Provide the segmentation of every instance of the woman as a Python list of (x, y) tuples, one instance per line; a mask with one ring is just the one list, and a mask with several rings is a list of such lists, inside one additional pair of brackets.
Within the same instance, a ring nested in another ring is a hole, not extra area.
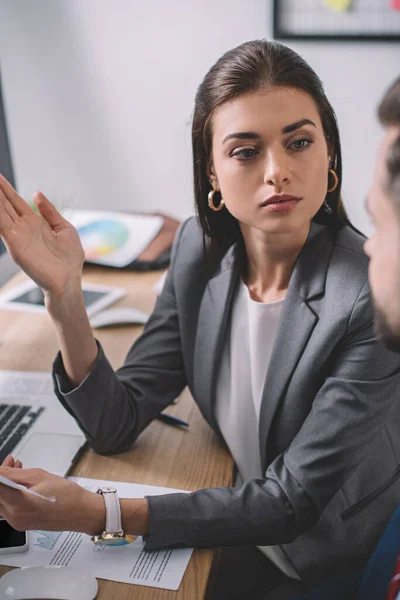
[[(251, 597), (276, 598), (266, 593), (291, 581), (312, 585), (360, 565), (370, 554), (397, 502), (400, 485), (394, 476), (400, 444), (399, 428), (394, 427), (397, 405), (394, 401), (399, 383), (399, 358), (382, 347), (374, 337), (366, 258), (362, 251), (364, 238), (351, 227), (340, 198), (341, 154), (335, 116), (316, 74), (295, 52), (273, 41), (248, 42), (223, 55), (207, 74), (197, 93), (193, 124), (194, 183), (198, 219), (188, 219), (178, 232), (166, 284), (142, 336), (132, 347), (123, 366), (115, 374), (93, 336), (80, 292), (83, 252), (76, 232), (41, 193), (35, 199), (44, 220), (37, 217), (2, 177), (0, 181), (0, 232), (13, 258), (45, 291), (46, 305), (58, 332), (61, 349), (53, 367), (58, 398), (78, 421), (92, 447), (102, 454), (127, 450), (143, 429), (188, 385), (206, 420), (227, 442), (238, 469), (237, 487), (120, 501), (124, 532), (148, 536), (148, 549), (182, 545), (200, 547), (249, 547), (251, 565), (257, 564), (260, 587)], [(15, 469), (11, 458), (2, 473), (58, 500), (53, 505), (0, 485), (0, 513), (15, 527), (23, 529), (70, 529), (98, 535), (105, 529), (104, 498), (42, 471)], [(216, 592), (216, 597), (244, 597), (236, 581), (234, 591)]]

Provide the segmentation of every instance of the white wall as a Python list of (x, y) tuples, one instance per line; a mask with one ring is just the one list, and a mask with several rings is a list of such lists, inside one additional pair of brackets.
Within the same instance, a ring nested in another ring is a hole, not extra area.
[[(13, 157), (18, 187), (26, 198), (39, 187), (57, 203), (77, 207), (161, 210), (181, 218), (193, 212), (190, 134), (190, 122), (196, 88), (208, 69), (224, 51), (242, 42), (271, 35), (270, 1), (263, 0), (146, 0), (0, 0), (0, 58)], [(366, 232), (370, 228), (362, 205), (370, 182), (376, 146), (381, 135), (375, 117), (375, 108), (384, 88), (399, 74), (399, 44), (325, 44), (304, 42), (290, 45), (307, 59), (324, 81), (328, 95), (337, 111), (342, 136), (344, 156), (344, 195), (347, 208), (356, 225)]]
[(376, 117), (376, 109), (385, 90), (400, 73), (400, 43), (331, 43), (291, 43), (289, 45), (306, 59), (323, 81), (327, 95), (336, 112), (341, 137), (343, 160), (343, 198), (348, 214), (355, 225), (367, 235), (372, 229), (364, 207), (364, 202), (367, 195), (373, 172), (376, 150), (382, 135), (382, 131)]

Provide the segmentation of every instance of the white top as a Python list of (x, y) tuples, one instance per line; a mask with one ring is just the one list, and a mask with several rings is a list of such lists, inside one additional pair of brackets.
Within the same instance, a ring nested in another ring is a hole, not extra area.
[[(267, 303), (256, 302), (251, 298), (247, 287), (241, 282), (233, 304), (230, 332), (227, 336), (221, 362), (217, 385), (215, 413), (218, 424), (238, 468), (238, 477), (236, 483), (241, 485), (243, 481), (263, 477), (261, 462), (259, 440), (259, 416), (264, 385), (273, 345), (276, 336), (283, 300)], [(295, 579), (299, 578), (292, 565), (279, 546), (258, 546), (260, 550), (286, 575)]]

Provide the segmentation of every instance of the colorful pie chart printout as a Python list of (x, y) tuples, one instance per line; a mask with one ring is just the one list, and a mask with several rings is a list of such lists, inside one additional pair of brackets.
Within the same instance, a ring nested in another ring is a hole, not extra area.
[(85, 256), (88, 261), (98, 260), (113, 254), (117, 251), (122, 248), (128, 243), (130, 235), (129, 230), (124, 224), (116, 220), (108, 219), (103, 220), (97, 220), (77, 228), (83, 246), (85, 249)]
[(75, 210), (77, 211), (67, 211), (64, 216), (75, 226), (79, 234), (81, 242), (85, 252), (86, 261), (108, 266), (123, 267), (129, 264), (139, 256), (161, 229), (163, 222), (162, 218), (157, 216), (137, 215), (111, 212)]

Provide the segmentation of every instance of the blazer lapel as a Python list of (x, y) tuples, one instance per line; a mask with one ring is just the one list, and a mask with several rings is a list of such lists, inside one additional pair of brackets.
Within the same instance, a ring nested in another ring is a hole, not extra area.
[(216, 275), (210, 279), (206, 287), (200, 306), (194, 354), (194, 388), (196, 392), (196, 397), (202, 401), (200, 406), (204, 416), (215, 429), (219, 430), (214, 414), (214, 403), (218, 373), (226, 330), (231, 308), (234, 291), (239, 280), (239, 271), (236, 264), (235, 255), (235, 248), (233, 245), (223, 259)]
[(259, 435), (261, 462), (264, 472), (271, 458), (266, 452), (269, 435), (275, 414), (301, 356), (318, 321), (318, 315), (313, 311), (311, 299), (324, 294), (327, 269), (334, 244), (333, 237), (328, 231), (326, 227), (312, 223), (306, 243), (299, 255), (292, 275), (280, 318), (280, 322), (271, 357), (264, 388), (261, 406), (259, 424)]

